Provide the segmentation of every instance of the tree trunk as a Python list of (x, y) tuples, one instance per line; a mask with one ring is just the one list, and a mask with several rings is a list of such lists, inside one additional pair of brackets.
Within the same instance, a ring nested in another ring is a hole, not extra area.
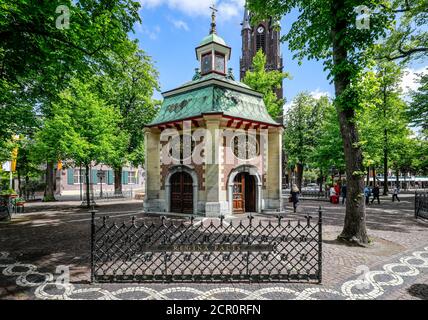
[(323, 186), (324, 179), (323, 178), (323, 173), (321, 169), (320, 171), (320, 179), (319, 188), (319, 192), (322, 192), (323, 190), (322, 186)]
[(28, 172), (25, 177), (25, 199), (28, 200), (30, 195), (29, 184), (29, 179)]
[(54, 162), (49, 162), (47, 163), (46, 172), (46, 184), (44, 196), (44, 201), (55, 201), (54, 190), (55, 177), (54, 174)]
[(388, 139), (387, 131), (385, 128), (384, 133), (384, 147), (383, 152), (384, 150), (383, 163), (383, 168), (384, 182), (383, 195), (388, 195), (388, 147), (387, 149)]
[(363, 195), (364, 183), (364, 172), (362, 151), (360, 145), (358, 131), (356, 125), (354, 108), (345, 104), (354, 102), (345, 97), (346, 90), (350, 90), (351, 82), (351, 76), (349, 73), (349, 68), (345, 68), (346, 63), (348, 56), (348, 51), (342, 46), (346, 41), (346, 29), (348, 24), (347, 17), (344, 13), (344, 0), (332, 1), (332, 15), (333, 17), (331, 34), (333, 43), (333, 62), (336, 72), (334, 75), (334, 82), (336, 99), (335, 104), (339, 119), (341, 135), (343, 139), (347, 181), (347, 195), (345, 221), (344, 228), (338, 239), (354, 242), (360, 244), (368, 244), (369, 241), (366, 228), (365, 203)]
[(366, 185), (369, 186), (370, 184), (370, 167), (367, 167), (366, 181)]
[(373, 182), (373, 187), (376, 186), (377, 182), (376, 184), (376, 168), (374, 167), (372, 167)]
[(89, 165), (86, 165), (85, 168), (86, 168), (85, 173), (86, 191), (86, 204), (87, 208), (90, 208), (91, 201), (90, 194), (90, 182), (89, 175), (90, 169)]
[(114, 182), (115, 194), (119, 194), (120, 196), (122, 193), (122, 167), (118, 167), (120, 168), (114, 168)]
[(303, 171), (304, 169), (303, 164), (299, 163), (297, 165), (296, 182), (297, 186), (301, 192), (302, 189), (303, 177)]

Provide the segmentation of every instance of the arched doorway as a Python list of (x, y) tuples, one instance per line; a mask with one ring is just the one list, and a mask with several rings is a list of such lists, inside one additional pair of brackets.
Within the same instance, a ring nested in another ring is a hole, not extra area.
[(255, 178), (247, 172), (239, 172), (235, 177), (233, 181), (233, 213), (238, 214), (248, 212), (256, 212), (256, 185)]
[(171, 212), (182, 213), (194, 213), (193, 198), (193, 181), (192, 177), (189, 173), (182, 171), (173, 174), (170, 179), (171, 189), (171, 203), (170, 208)]

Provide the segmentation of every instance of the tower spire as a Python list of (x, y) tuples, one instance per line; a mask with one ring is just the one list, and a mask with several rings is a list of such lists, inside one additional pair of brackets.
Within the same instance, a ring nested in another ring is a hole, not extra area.
[(247, 5), (247, 1), (246, 1), (244, 9), (244, 16), (242, 24), (242, 30), (251, 29), (250, 22), (250, 14)]
[(210, 8), (212, 11), (212, 16), (211, 14), (212, 19), (211, 26), (210, 34), (217, 34), (216, 29), (216, 12), (218, 12), (218, 11), (215, 6), (215, 4), (213, 4)]

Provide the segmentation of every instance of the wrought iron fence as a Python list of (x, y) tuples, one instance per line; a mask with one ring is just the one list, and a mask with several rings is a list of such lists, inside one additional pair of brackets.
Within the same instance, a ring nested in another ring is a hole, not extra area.
[(327, 191), (308, 191), (302, 190), (300, 198), (303, 200), (314, 200), (329, 201), (329, 192)]
[(237, 221), (222, 218), (212, 219), (175, 221), (164, 218), (159, 218), (148, 223), (144, 220), (138, 222), (134, 216), (128, 223), (110, 221), (109, 217), (96, 217), (92, 211), (91, 264), (91, 280), (98, 282), (272, 282), (295, 281), (322, 281), (322, 214), (320, 209), (316, 218), (307, 215), (303, 220), (285, 220), (279, 216), (275, 218), (250, 217)]
[(418, 218), (428, 219), (428, 193), (420, 193), (416, 192), (415, 195), (415, 217)]

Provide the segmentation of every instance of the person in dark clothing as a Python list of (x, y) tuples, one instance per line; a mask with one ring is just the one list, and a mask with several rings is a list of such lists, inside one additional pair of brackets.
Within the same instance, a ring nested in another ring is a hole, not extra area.
[(293, 205), (294, 213), (296, 213), (297, 207), (297, 205), (299, 201), (299, 196), (300, 192), (297, 186), (298, 185), (293, 184), (293, 185), (290, 192), (291, 196), (291, 198)]
[(372, 191), (373, 195), (372, 202), (371, 200), (372, 205), (373, 203), (376, 198), (379, 205), (380, 204), (380, 200), (379, 196), (380, 194), (380, 190), (378, 185), (375, 185), (375, 186)]
[(367, 205), (369, 205), (369, 200), (371, 195), (371, 191), (369, 187), (367, 185), (364, 189), (365, 203)]
[(347, 188), (346, 184), (343, 184), (341, 190), (342, 201), (342, 205), (343, 205), (346, 199), (347, 195)]

